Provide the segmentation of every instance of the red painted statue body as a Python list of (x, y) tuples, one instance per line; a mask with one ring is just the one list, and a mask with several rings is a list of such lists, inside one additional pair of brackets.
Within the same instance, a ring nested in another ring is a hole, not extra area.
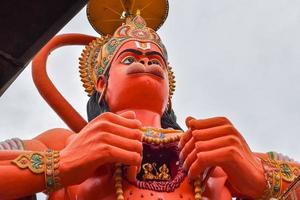
[[(125, 199), (145, 199), (149, 200), (166, 199), (194, 199), (194, 190), (192, 181), (204, 172), (208, 167), (217, 166), (211, 174), (205, 185), (205, 190), (203, 194), (203, 199), (227, 200), (236, 197), (255, 199), (262, 197), (267, 186), (263, 168), (259, 158), (263, 158), (267, 155), (253, 153), (242, 136), (226, 118), (220, 117), (199, 120), (189, 117), (186, 121), (187, 130), (178, 143), (180, 151), (179, 156), (187, 175), (178, 187), (172, 192), (159, 192), (139, 188), (133, 184), (143, 160), (142, 127), (148, 127), (161, 128), (161, 118), (163, 113), (167, 108), (169, 92), (169, 82), (166, 63), (160, 49), (155, 43), (151, 43), (149, 48), (139, 48), (144, 45), (139, 40), (125, 42), (118, 50), (113, 59), (109, 72), (109, 77), (101, 75), (97, 83), (97, 91), (102, 92), (106, 89), (105, 99), (111, 112), (105, 113), (95, 118), (76, 134), (68, 130), (60, 129), (49, 130), (32, 140), (24, 141), (26, 151), (43, 151), (50, 148), (60, 151), (59, 175), (63, 188), (49, 195), (51, 200), (66, 199), (77, 200), (116, 200), (116, 193), (113, 176), (116, 162), (128, 166), (127, 173), (123, 185)], [(16, 151), (0, 151), (0, 199), (13, 199), (39, 192), (45, 189), (43, 175), (37, 175), (25, 170), (22, 170), (11, 164), (11, 160), (22, 152)], [(283, 182), (283, 188), (287, 187), (288, 183)], [(300, 164), (290, 163), (296, 166)]]
[[(142, 126), (161, 128), (160, 118), (166, 108), (168, 97), (168, 82), (166, 66), (163, 59), (159, 54), (161, 54), (160, 50), (153, 43), (151, 49), (145, 51), (137, 48), (135, 42), (132, 41), (124, 44), (116, 55), (111, 67), (108, 82), (103, 75), (99, 80), (97, 89), (101, 92), (107, 83), (106, 100), (112, 112), (119, 114), (105, 114), (95, 119), (90, 123), (77, 135), (72, 140), (65, 149), (61, 151), (61, 170), (63, 175), (66, 170), (66, 177), (62, 180), (70, 180), (70, 183), (65, 183), (65, 185), (70, 185), (81, 182), (88, 177), (93, 176), (79, 185), (67, 187), (61, 191), (53, 194), (52, 198), (57, 199), (66, 195), (71, 199), (93, 199), (112, 200), (116, 199), (113, 177), (113, 167), (112, 163), (119, 162), (138, 167), (141, 167), (142, 141), (141, 143), (142, 133), (138, 129)], [(187, 178), (174, 193), (152, 191), (140, 189), (128, 183), (124, 185), (125, 199), (140, 199), (143, 197), (146, 199), (194, 199), (193, 185), (189, 183)], [(214, 187), (208, 187), (205, 195), (211, 197), (211, 193), (218, 194), (215, 199), (231, 199), (230, 191), (225, 187), (226, 175), (219, 169), (220, 173), (209, 181)], [(81, 159), (85, 156), (86, 152), (90, 152), (91, 155), (99, 154), (99, 157)], [(161, 64), (157, 65), (148, 63), (156, 59)], [(157, 52), (152, 56), (146, 56), (144, 55), (151, 52)], [(75, 167), (78, 166), (86, 165), (86, 169)], [(139, 52), (133, 53), (127, 49), (133, 49)], [(99, 170), (98, 160), (102, 162)], [(132, 59), (136, 61), (132, 63), (127, 61)], [(91, 142), (98, 144), (91, 146)], [(82, 164), (77, 162), (81, 160)], [(63, 160), (66, 160), (66, 165)], [(92, 172), (96, 174), (89, 174)]]

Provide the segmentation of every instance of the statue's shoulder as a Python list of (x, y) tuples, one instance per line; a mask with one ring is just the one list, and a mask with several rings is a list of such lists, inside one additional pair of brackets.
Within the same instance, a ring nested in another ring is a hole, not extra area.
[(44, 132), (40, 134), (36, 137), (30, 140), (23, 140), (23, 142), (25, 150), (38, 150), (36, 151), (44, 150), (48, 149), (59, 150), (63, 149), (66, 146), (67, 142), (75, 133), (69, 130), (61, 128), (54, 128), (56, 129), (51, 129)]

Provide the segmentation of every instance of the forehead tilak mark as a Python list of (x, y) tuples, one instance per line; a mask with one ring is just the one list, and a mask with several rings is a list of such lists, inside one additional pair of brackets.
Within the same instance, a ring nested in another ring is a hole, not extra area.
[(135, 40), (136, 47), (139, 49), (143, 50), (147, 50), (151, 49), (151, 43), (147, 42), (148, 43), (143, 43), (136, 41)]

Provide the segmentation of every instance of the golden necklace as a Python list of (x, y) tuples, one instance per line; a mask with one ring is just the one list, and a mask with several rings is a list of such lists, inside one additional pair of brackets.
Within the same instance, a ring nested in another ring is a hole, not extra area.
[[(147, 143), (152, 144), (158, 145), (162, 144), (166, 144), (179, 141), (183, 133), (179, 130), (169, 129), (160, 129), (149, 127), (144, 127), (140, 129), (140, 130), (144, 132), (144, 134), (142, 140)], [(125, 200), (124, 195), (122, 184), (122, 165), (120, 164), (116, 164), (116, 167), (114, 175), (117, 200)], [(200, 178), (197, 178), (194, 182), (194, 194), (195, 200), (200, 200), (202, 199), (202, 195), (201, 182)]]

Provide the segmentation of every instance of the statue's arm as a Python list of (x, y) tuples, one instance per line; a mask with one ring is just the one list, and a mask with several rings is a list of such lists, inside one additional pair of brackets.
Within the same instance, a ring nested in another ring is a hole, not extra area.
[(38, 151), (43, 151), (49, 149), (58, 150), (62, 150), (66, 145), (69, 139), (73, 137), (73, 135), (75, 135), (72, 131), (65, 129), (59, 128), (55, 128), (57, 129), (52, 129), (47, 131), (43, 133), (31, 140), (25, 140), (23, 141), (25, 150)]
[[(297, 175), (293, 169), (298, 165), (288, 160), (286, 164), (268, 159), (260, 159), (266, 157), (262, 154), (261, 158), (250, 149), (245, 139), (227, 118), (223, 117), (217, 117), (206, 119), (195, 119), (188, 116), (186, 123), (188, 129), (179, 142), (180, 153), (180, 157), (184, 162), (184, 166), (188, 172), (189, 177), (193, 179), (198, 177), (201, 174), (209, 167), (214, 166), (218, 166), (222, 168), (228, 177), (227, 181), (227, 185), (233, 195), (239, 197), (245, 197), (255, 199), (261, 198), (265, 193), (270, 197), (278, 197)], [(266, 179), (266, 175), (271, 178)], [(267, 194), (267, 192), (272, 194)]]
[[(279, 162), (282, 162), (287, 164), (292, 168), (297, 169), (298, 173), (300, 169), (300, 163), (295, 161), (291, 159), (286, 156), (285, 156), (281, 158), (276, 157), (278, 158), (274, 159)], [(291, 184), (292, 183), (292, 179), (291, 181), (284, 180), (286, 179), (281, 179), (280, 192), (280, 194), (283, 194)], [(238, 197), (245, 197), (244, 195), (227, 183), (226, 185), (230, 190), (233, 196)], [(260, 159), (266, 160), (270, 159), (270, 157), (268, 153), (265, 153), (255, 152), (256, 157)], [(300, 187), (296, 187), (298, 188), (293, 189), (293, 195), (296, 195), (299, 199), (300, 197)], [(296, 177), (296, 174), (292, 175), (292, 176)]]
[(11, 161), (16, 158), (21, 154), (25, 153), (25, 151), (0, 151), (0, 199), (2, 200), (13, 199), (22, 197), (37, 193), (43, 191), (45, 188), (44, 178), (44, 174), (34, 174), (27, 170), (23, 170), (14, 165)]
[[(140, 131), (141, 123), (137, 120), (134, 112), (127, 111), (119, 115), (111, 113), (105, 113), (99, 116), (89, 123), (77, 134), (68, 131), (63, 129), (54, 129), (46, 132), (37, 137), (32, 140), (24, 141), (25, 151), (12, 151), (0, 150), (0, 199), (11, 199), (25, 196), (45, 190), (45, 172), (49, 177), (55, 174), (54, 172), (49, 175), (47, 170), (40, 174), (33, 173), (32, 168), (35, 162), (34, 156), (40, 156), (43, 161), (41, 166), (48, 166), (50, 153), (52, 158), (60, 157), (50, 162), (51, 169), (55, 169), (53, 162), (57, 163), (59, 173), (56, 175), (59, 179), (60, 186), (65, 187), (72, 185), (77, 185), (95, 174), (99, 167), (109, 164), (122, 163), (131, 166), (136, 170), (131, 170), (133, 174), (137, 174), (137, 168), (141, 165), (142, 157), (142, 132)], [(29, 158), (30, 162), (22, 162), (22, 159), (17, 159), (18, 166), (11, 162), (20, 155), (24, 158)], [(61, 152), (48, 153), (44, 152), (49, 148)], [(20, 165), (27, 165), (25, 169), (21, 169)], [(135, 177), (135, 175), (130, 175), (130, 177)]]
[(0, 199), (11, 199), (25, 196), (39, 192), (45, 190), (45, 179), (44, 174), (35, 174), (28, 170), (21, 169), (11, 162), (19, 156), (19, 155), (29, 153), (33, 151), (42, 153), (49, 149), (60, 150), (64, 148), (67, 141), (69, 137), (73, 135), (71, 131), (63, 129), (53, 129), (45, 132), (41, 134), (35, 138), (31, 140), (24, 140), (23, 143), (24, 150), (0, 150)]
[[(263, 160), (271, 160), (275, 162), (276, 163), (280, 163), (285, 164), (286, 168), (278, 167), (281, 172), (281, 185), (280, 194), (282, 194), (288, 190), (293, 183), (295, 181), (296, 181), (297, 176), (300, 176), (300, 163), (282, 154), (275, 152), (270, 152), (266, 153), (255, 153), (257, 157)], [(292, 195), (297, 197), (300, 198), (300, 187), (295, 187), (290, 191), (292, 191)], [(269, 163), (264, 164), (263, 162), (263, 165), (270, 165), (270, 163)], [(288, 170), (284, 173), (286, 169), (290, 169)], [(271, 171), (268, 173), (272, 173), (272, 169)], [(286, 177), (291, 177), (289, 178), (284, 178)], [(286, 174), (287, 176), (283, 175)], [(300, 183), (296, 184), (299, 185), (299, 184)]]

